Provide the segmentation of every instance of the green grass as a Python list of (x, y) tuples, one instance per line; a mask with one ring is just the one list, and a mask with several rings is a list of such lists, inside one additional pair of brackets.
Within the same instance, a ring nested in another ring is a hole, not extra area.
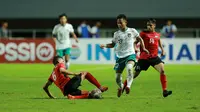
[[(111, 65), (71, 65), (71, 71), (89, 71), (100, 81), (102, 85), (107, 85), (109, 88), (109, 90), (103, 94), (104, 99), (98, 100), (69, 100), (63, 97), (59, 89), (54, 86), (49, 87), (53, 94), (58, 99), (49, 99), (42, 89), (43, 86), (50, 74), (53, 66), (48, 64), (0, 64), (0, 112), (94, 112), (160, 112), (200, 112), (200, 65), (166, 65), (165, 68), (168, 80), (168, 87), (173, 91), (173, 95), (163, 99), (161, 92), (162, 92), (160, 83), (159, 78), (159, 74), (155, 70), (151, 68), (146, 72), (142, 72), (140, 76), (135, 80), (134, 80), (131, 91), (130, 95), (123, 95), (118, 99), (116, 95), (117, 90), (117, 86), (115, 82), (115, 77), (114, 72)], [(85, 80), (81, 89), (90, 90), (96, 88), (90, 84)], [(126, 75), (124, 72), (124, 77)]]

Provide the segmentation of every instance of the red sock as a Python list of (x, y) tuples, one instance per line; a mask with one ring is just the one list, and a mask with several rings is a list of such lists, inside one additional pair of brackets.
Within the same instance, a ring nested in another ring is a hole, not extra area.
[(127, 85), (127, 80), (125, 80), (124, 83), (124, 87), (128, 86)]
[(98, 88), (102, 87), (101, 86), (100, 83), (95, 79), (97, 78), (94, 78), (88, 71), (85, 77), (87, 80)]
[(167, 89), (167, 79), (165, 74), (160, 74), (160, 79), (163, 91)]
[(84, 99), (88, 98), (88, 94), (84, 94), (82, 95), (74, 96), (70, 95), (72, 96), (68, 95), (69, 100), (70, 99)]

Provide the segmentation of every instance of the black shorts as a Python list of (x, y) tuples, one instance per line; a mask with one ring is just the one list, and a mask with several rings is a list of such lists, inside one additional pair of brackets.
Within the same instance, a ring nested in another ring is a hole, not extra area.
[(64, 89), (64, 94), (65, 96), (69, 94), (74, 95), (81, 95), (81, 90), (77, 89), (79, 88), (80, 85), (81, 87), (81, 75), (77, 75), (79, 76), (75, 76), (71, 79), (70, 80), (65, 86)]
[(154, 67), (156, 65), (160, 63), (165, 63), (159, 58), (161, 57), (156, 56), (158, 57), (146, 59), (139, 59), (136, 65), (135, 70), (136, 71), (140, 71), (145, 70), (146, 71), (149, 67), (150, 66)]

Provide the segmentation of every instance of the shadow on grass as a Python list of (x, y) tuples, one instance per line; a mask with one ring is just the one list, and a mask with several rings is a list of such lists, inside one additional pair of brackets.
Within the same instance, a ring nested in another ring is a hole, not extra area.
[[(47, 97), (35, 97), (33, 98), (27, 98), (27, 99), (40, 100), (42, 99), (47, 100), (70, 100), (66, 98), (65, 97), (52, 99)], [(111, 99), (119, 99), (117, 97), (111, 96), (106, 96), (108, 97), (104, 97), (101, 99), (74, 99), (77, 100), (98, 100)]]

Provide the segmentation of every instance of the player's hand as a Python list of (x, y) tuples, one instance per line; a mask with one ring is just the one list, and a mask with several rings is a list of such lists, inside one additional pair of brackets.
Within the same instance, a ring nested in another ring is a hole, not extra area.
[(100, 47), (102, 49), (106, 47), (104, 44), (101, 44)]
[(148, 54), (150, 54), (148, 50), (146, 48), (142, 50)]
[(162, 50), (161, 57), (166, 55), (166, 53), (167, 52), (163, 51)]

